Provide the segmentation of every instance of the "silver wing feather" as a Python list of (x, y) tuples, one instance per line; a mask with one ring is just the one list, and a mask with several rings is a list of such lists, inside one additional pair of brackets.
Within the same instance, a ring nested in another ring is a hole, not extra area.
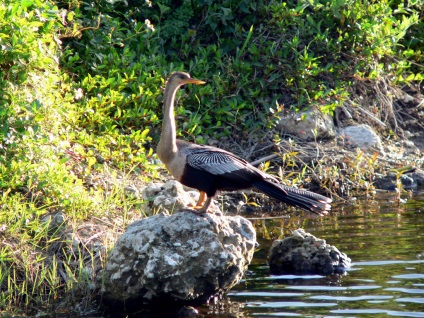
[[(274, 177), (262, 171), (251, 165), (245, 160), (227, 151), (218, 148), (207, 146), (201, 146), (190, 144), (191, 145), (183, 150), (186, 156), (186, 163), (192, 167), (215, 175), (221, 175), (242, 172), (246, 175), (255, 175), (275, 184), (279, 184), (278, 180)], [(286, 189), (280, 189), (285, 193), (287, 193)]]
[(250, 168), (256, 172), (256, 168), (252, 166), (246, 161), (226, 151), (217, 148), (209, 147), (201, 147), (197, 148), (191, 148), (189, 153), (186, 158), (188, 164), (194, 168), (205, 171), (215, 175), (220, 175), (233, 172), (238, 170), (242, 170), (246, 169), (251, 170)]

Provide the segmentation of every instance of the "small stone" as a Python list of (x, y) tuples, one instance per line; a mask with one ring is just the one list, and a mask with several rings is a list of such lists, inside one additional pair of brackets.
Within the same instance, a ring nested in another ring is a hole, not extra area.
[(424, 170), (418, 169), (417, 169), (412, 173), (408, 175), (415, 181), (418, 186), (424, 186)]
[(58, 212), (52, 215), (50, 213), (42, 218), (42, 222), (46, 222), (45, 223), (49, 222), (49, 229), (55, 228), (63, 225), (67, 221), (63, 212)]
[(97, 163), (102, 164), (106, 163), (105, 162), (105, 160), (101, 155), (97, 154), (96, 153), (95, 158), (97, 162)]
[[(392, 191), (396, 190), (398, 186), (397, 185), (397, 179), (396, 175), (392, 174), (391, 174), (384, 176), (380, 177), (376, 177), (374, 181), (374, 184), (377, 189)], [(414, 180), (413, 174), (406, 174), (400, 176), (399, 179), (404, 189), (413, 189), (417, 187), (418, 183), (415, 179)]]

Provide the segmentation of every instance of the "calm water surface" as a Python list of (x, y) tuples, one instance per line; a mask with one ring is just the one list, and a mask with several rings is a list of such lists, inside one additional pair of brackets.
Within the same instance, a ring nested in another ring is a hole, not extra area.
[[(292, 219), (283, 218), (253, 221), (257, 230), (260, 246), (255, 255), (245, 279), (230, 291), (225, 301), (199, 308), (201, 317), (386, 317), (390, 316), (403, 317), (424, 317), (424, 191), (411, 197), (406, 204), (397, 205), (392, 202), (393, 194), (380, 195), (377, 200), (360, 200), (353, 205), (344, 204), (334, 207), (332, 215), (321, 218)], [(303, 228), (317, 237), (326, 239), (327, 243), (337, 247), (352, 259), (352, 266), (347, 275), (326, 277), (313, 275), (303, 276), (288, 275), (276, 276), (270, 275), (266, 261), (268, 251), (273, 240), (280, 238), (298, 228)]]

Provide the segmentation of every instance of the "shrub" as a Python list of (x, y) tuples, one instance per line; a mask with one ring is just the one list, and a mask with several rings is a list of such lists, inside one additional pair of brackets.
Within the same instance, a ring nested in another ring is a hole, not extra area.
[[(139, 12), (138, 18), (153, 17), (163, 54), (170, 60), (185, 63), (185, 68), (201, 71), (204, 78), (212, 81), (214, 89), (206, 98), (200, 97), (203, 113), (198, 119), (193, 118), (206, 134), (213, 134), (211, 127), (220, 127), (223, 134), (230, 134), (235, 126), (237, 134), (250, 127), (269, 125), (270, 109), (281, 106), (298, 109), (317, 105), (323, 112), (331, 113), (348, 98), (352, 87), (359, 80), (376, 80), (382, 77), (390, 78), (402, 84), (407, 73), (409, 79), (420, 80), (421, 76), (410, 73), (410, 63), (403, 63), (405, 54), (416, 54), (402, 49), (402, 42), (409, 30), (418, 23), (418, 14), (413, 2), (406, 3), (383, 1), (378, 2), (358, 0), (342, 1), (283, 1), (219, 1), (159, 1), (154, 3), (153, 7)], [(197, 104), (189, 100), (188, 105)]]

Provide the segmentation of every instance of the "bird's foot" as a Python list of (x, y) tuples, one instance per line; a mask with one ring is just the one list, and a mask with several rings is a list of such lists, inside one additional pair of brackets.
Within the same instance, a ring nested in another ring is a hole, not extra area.
[(188, 206), (188, 207), (181, 210), (181, 212), (191, 212), (195, 214), (202, 215), (208, 214), (220, 216), (224, 216), (223, 215), (219, 210), (220, 209), (214, 209), (210, 208), (206, 209), (205, 208), (201, 206), (197, 206), (193, 207), (194, 206)]
[(223, 215), (223, 213), (219, 211), (215, 211), (217, 212), (213, 212), (211, 213), (217, 216), (222, 217)]
[(203, 215), (209, 212), (205, 211), (204, 211), (200, 209), (202, 207), (196, 207), (188, 206), (188, 207), (181, 210), (181, 212), (189, 212), (199, 215)]
[(186, 208), (186, 209), (180, 211), (183, 212), (191, 212), (198, 215), (206, 215), (206, 214), (219, 216), (223, 216), (223, 214), (221, 212), (217, 211), (205, 211), (197, 209), (190, 208)]
[(204, 206), (200, 205), (195, 204), (197, 205), (195, 205), (190, 203), (186, 206), (189, 208), (194, 210), (198, 210), (202, 208)]
[(179, 212), (190, 212), (194, 214), (201, 215), (207, 215), (205, 214), (215, 215), (220, 217), (223, 216), (223, 213), (217, 209), (206, 209), (208, 210), (200, 209), (203, 207), (196, 207), (188, 206), (178, 211)]

